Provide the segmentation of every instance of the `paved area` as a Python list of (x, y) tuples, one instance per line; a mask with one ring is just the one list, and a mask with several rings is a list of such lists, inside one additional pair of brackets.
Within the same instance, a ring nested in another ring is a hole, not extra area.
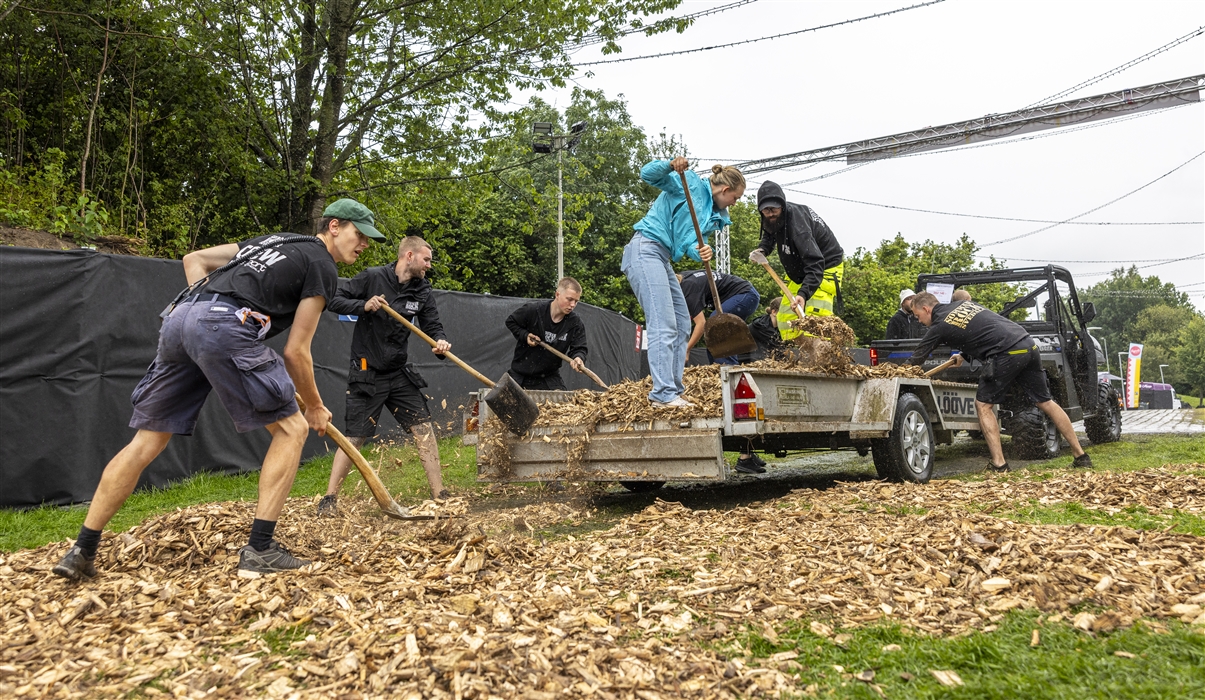
[[(1205, 410), (1187, 410), (1157, 409), (1155, 410), (1128, 410), (1122, 412), (1122, 435), (1145, 434), (1166, 434), (1205, 433)], [(1079, 421), (1072, 424), (1078, 433), (1084, 433), (1083, 422)]]

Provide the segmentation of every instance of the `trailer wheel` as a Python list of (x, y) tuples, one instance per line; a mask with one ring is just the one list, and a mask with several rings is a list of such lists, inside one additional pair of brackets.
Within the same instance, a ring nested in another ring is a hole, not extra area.
[(1119, 441), (1122, 431), (1122, 418), (1116, 390), (1111, 385), (1101, 384), (1099, 388), (1100, 398), (1099, 413), (1084, 420), (1085, 431), (1093, 444), (1100, 444)]
[(935, 438), (933, 428), (923, 402), (915, 394), (903, 393), (898, 400), (891, 434), (887, 439), (871, 441), (877, 471), (881, 477), (886, 470), (892, 480), (924, 484), (931, 479), (933, 470)]
[(660, 481), (621, 481), (619, 484), (632, 493), (645, 493), (655, 491), (663, 487), (666, 482)]
[(1049, 460), (1058, 456), (1061, 446), (1060, 442), (1061, 438), (1054, 423), (1042, 410), (1035, 407), (1030, 407), (1016, 413), (1013, 417), (1010, 432), (1014, 449), (1019, 458), (1029, 460)]
[(871, 439), (871, 453), (877, 476), (881, 479), (891, 481), (897, 481), (894, 468), (891, 463), (891, 459), (889, 453), (889, 439)]

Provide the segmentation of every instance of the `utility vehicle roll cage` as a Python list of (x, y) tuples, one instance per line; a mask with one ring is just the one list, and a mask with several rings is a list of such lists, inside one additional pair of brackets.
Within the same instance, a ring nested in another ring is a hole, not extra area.
[[(946, 283), (958, 286), (998, 283), (1029, 282), (1043, 282), (1028, 293), (1005, 305), (1000, 314), (1006, 317), (1018, 309), (1036, 305), (1036, 298), (1044, 292), (1048, 292), (1048, 304), (1055, 303), (1056, 298), (1069, 304), (1067, 320), (1079, 320), (1080, 328), (1065, 328), (1064, 314), (1046, 312), (1047, 320), (1056, 324), (1058, 333), (1082, 333), (1087, 336), (1086, 325), (1095, 318), (1096, 313), (1093, 302), (1081, 303), (1071, 273), (1066, 269), (1053, 264), (1041, 267), (1019, 268), (1001, 270), (971, 271), (937, 274), (919, 274), (916, 289), (923, 290), (930, 283)], [(1066, 297), (1058, 291), (1056, 282), (1063, 282), (1067, 287)]]

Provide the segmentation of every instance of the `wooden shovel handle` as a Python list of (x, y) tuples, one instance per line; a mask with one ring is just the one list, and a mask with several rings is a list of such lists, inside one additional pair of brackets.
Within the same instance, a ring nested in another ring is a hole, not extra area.
[[(705, 245), (698, 220), (684, 171), (679, 173), (686, 201), (692, 220), (696, 234), (698, 243), (700, 247)], [(703, 262), (712, 294), (715, 308), (718, 313), (723, 313), (722, 305), (718, 291), (711, 269), (709, 262)]]
[[(368, 485), (372, 493), (382, 510), (393, 513), (403, 513), (402, 509), (394, 500), (381, 480), (359, 451), (332, 423), (328, 422), (326, 432), (352, 461), (363, 479)], [(304, 412), (306, 408), (304, 402), (298, 393), (294, 395), (300, 409)]]
[[(438, 343), (386, 304), (380, 307), (396, 320), (402, 324), (413, 333), (425, 341), (434, 348)], [(494, 387), (495, 383), (468, 365), (450, 352), (444, 352), (443, 355), (455, 363), (467, 372), (489, 387)]]
[(783, 293), (785, 298), (791, 300), (791, 306), (795, 311), (798, 317), (802, 319), (805, 315), (804, 310), (794, 300), (796, 295), (790, 292), (789, 288), (771, 267), (767, 261), (762, 264), (765, 269), (771, 276)]
[[(544, 341), (539, 341), (539, 345), (561, 359), (572, 364), (572, 358), (556, 349)], [(582, 371), (601, 387), (605, 389), (610, 387), (600, 379), (594, 372), (583, 366)]]
[(925, 372), (925, 377), (929, 377), (955, 364), (957, 356), (952, 356), (949, 360)]

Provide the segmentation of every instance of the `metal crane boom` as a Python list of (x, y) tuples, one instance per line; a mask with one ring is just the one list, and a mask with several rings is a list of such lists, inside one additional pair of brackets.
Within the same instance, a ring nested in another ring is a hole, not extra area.
[(994, 114), (975, 119), (834, 146), (735, 164), (746, 175), (793, 167), (815, 162), (845, 159), (848, 164), (889, 158), (900, 155), (958, 146), (1042, 130), (1053, 129), (1145, 111), (1154, 110), (1200, 101), (1200, 92), (1205, 86), (1205, 73), (1170, 81), (1034, 107), (1004, 114)]

